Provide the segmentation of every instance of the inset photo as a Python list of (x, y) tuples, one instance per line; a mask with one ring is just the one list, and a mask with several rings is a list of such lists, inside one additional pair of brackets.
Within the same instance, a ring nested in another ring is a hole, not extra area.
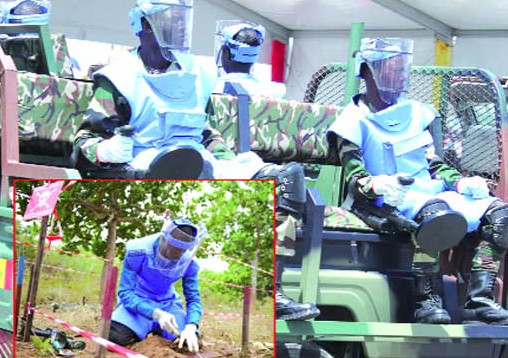
[(68, 181), (15, 180), (15, 253), (17, 269), (15, 315), (11, 326), (16, 333), (16, 358), (59, 356), (94, 357), (273, 357), (274, 331), (274, 182), (270, 180), (241, 181)]

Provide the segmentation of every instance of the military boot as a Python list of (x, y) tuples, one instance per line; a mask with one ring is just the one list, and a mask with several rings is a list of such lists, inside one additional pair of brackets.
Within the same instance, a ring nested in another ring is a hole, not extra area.
[(287, 320), (305, 320), (317, 317), (320, 313), (319, 309), (312, 303), (299, 303), (284, 294), (282, 289), (281, 280), (285, 262), (285, 257), (280, 255), (276, 255), (276, 299), (276, 319)]
[(467, 299), (464, 306), (463, 317), (463, 323), (482, 323), (496, 325), (508, 325), (508, 311), (503, 308), (500, 304), (495, 301), (493, 294), (497, 276), (496, 272), (486, 271), (473, 271), (469, 282)]
[(299, 164), (294, 162), (281, 165), (269, 164), (264, 167), (257, 173), (253, 177), (253, 179), (276, 179), (277, 197), (277, 210), (283, 210), (289, 213), (299, 215), (303, 212), (304, 206), (306, 200), (305, 183), (305, 176), (303, 170)]
[(447, 311), (443, 307), (440, 295), (442, 291), (442, 279), (440, 275), (436, 274), (421, 274), (415, 275), (416, 290), (415, 291), (415, 313), (414, 311), (415, 322), (419, 323), (438, 324), (447, 324), (451, 322), (451, 318)]

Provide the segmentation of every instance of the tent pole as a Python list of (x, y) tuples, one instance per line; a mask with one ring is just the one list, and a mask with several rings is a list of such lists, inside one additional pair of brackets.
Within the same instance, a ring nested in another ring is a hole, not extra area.
[(345, 106), (349, 103), (351, 98), (354, 94), (358, 92), (359, 86), (359, 81), (356, 77), (354, 72), (355, 66), (355, 59), (352, 57), (355, 51), (359, 50), (364, 29), (364, 23), (353, 23), (351, 27), (349, 49), (347, 63), (346, 84), (344, 96), (341, 106)]

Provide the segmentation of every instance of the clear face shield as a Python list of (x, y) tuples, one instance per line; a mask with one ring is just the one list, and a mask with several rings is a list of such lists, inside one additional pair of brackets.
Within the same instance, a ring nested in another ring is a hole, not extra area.
[[(225, 45), (230, 49), (232, 60), (244, 63), (255, 63), (259, 56), (261, 44), (263, 43), (265, 35), (265, 30), (263, 26), (248, 21), (236, 20), (221, 20), (216, 23), (214, 50), (215, 61), (220, 73), (222, 68), (222, 46)], [(244, 29), (249, 29), (254, 30), (260, 43), (260, 46), (252, 46), (233, 39), (238, 32)]]
[(188, 266), (194, 257), (201, 244), (207, 232), (203, 224), (195, 225), (185, 219), (175, 219), (173, 220), (168, 220), (164, 225), (158, 242), (156, 255), (153, 267), (167, 277), (172, 277), (179, 278), (183, 276)]
[(171, 53), (172, 50), (186, 53), (190, 52), (191, 43), (192, 19), (193, 14), (191, 1), (180, 1), (178, 5), (169, 5), (163, 10), (151, 13), (145, 14), (145, 16), (150, 25), (164, 57), (169, 60), (173, 60)]
[(361, 62), (365, 62), (371, 71), (381, 98), (387, 104), (392, 105), (407, 99), (409, 91), (413, 44), (412, 40), (406, 39), (363, 39), (361, 49), (358, 55)]

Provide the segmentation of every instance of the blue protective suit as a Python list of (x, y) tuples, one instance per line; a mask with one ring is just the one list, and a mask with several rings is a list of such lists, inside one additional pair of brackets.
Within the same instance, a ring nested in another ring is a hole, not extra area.
[[(170, 313), (176, 317), (179, 330), (183, 330), (186, 324), (193, 323), (199, 326), (200, 319), (202, 315), (202, 306), (199, 292), (198, 277), (199, 266), (195, 260), (191, 261), (182, 277), (167, 277), (153, 267), (157, 251), (157, 244), (160, 234), (156, 234), (128, 242), (121, 277), (118, 293), (118, 305), (111, 319), (128, 327), (136, 333), (142, 341), (152, 331), (162, 332), (157, 322), (152, 319), (153, 311), (157, 308)], [(174, 291), (173, 284), (181, 279), (186, 303), (186, 314), (183, 308), (181, 297)], [(177, 337), (163, 330), (163, 337), (172, 340)]]
[(405, 101), (389, 107), (385, 110), (373, 113), (364, 104), (359, 102), (359, 96), (355, 96), (352, 103), (347, 106), (336, 121), (330, 126), (329, 131), (357, 145), (361, 149), (367, 171), (372, 175), (405, 173), (415, 178), (415, 183), (411, 185), (402, 204), (396, 208), (405, 216), (412, 219), (416, 216), (426, 202), (432, 199), (437, 198), (444, 200), (451, 209), (461, 213), (465, 216), (468, 223), (468, 232), (476, 230), (482, 217), (493, 201), (500, 200), (494, 197), (482, 199), (476, 199), (446, 189), (443, 181), (431, 178), (428, 163), (425, 157), (426, 150), (434, 143), (428, 127), (437, 116), (436, 111), (428, 105), (414, 101)]
[(284, 84), (276, 82), (263, 82), (251, 74), (243, 73), (231, 73), (218, 77), (213, 93), (224, 93), (225, 82), (239, 83), (250, 95), (261, 95), (279, 99), (283, 99), (286, 93), (286, 88)]
[(189, 146), (199, 151), (205, 160), (212, 165), (214, 179), (249, 179), (266, 164), (253, 152), (243, 153), (231, 160), (217, 160), (201, 143), (206, 120), (206, 108), (216, 80), (216, 67), (208, 68), (191, 55), (175, 52), (175, 58), (181, 68), (158, 75), (149, 75), (137, 53), (127, 53), (113, 65), (107, 66), (95, 73), (95, 76), (106, 76), (128, 102), (131, 110), (131, 117), (128, 123), (136, 128), (133, 135), (134, 144), (133, 159), (129, 164), (136, 169), (147, 170), (150, 164), (158, 154), (175, 146)]
[(205, 127), (206, 113), (206, 107), (216, 79), (215, 74), (199, 63), (192, 55), (181, 53), (174, 53), (180, 69), (171, 70), (161, 74), (153, 75), (147, 72), (142, 61), (136, 53), (127, 53), (113, 65), (107, 66), (97, 72), (95, 76), (104, 76), (110, 80), (118, 90), (128, 101), (131, 111), (130, 125), (134, 126), (133, 141), (134, 139), (133, 160), (128, 164), (137, 169), (147, 169), (150, 164), (157, 154), (174, 146), (189, 146), (197, 150), (203, 150), (202, 142), (202, 133)]

